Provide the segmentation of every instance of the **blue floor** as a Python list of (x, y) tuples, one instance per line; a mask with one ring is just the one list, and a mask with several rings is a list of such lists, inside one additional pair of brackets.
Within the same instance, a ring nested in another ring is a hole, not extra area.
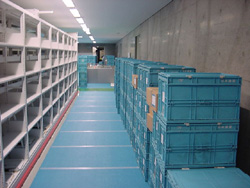
[[(77, 98), (60, 131), (49, 151), (34, 180), (31, 186), (33, 188), (81, 188), (149, 188), (148, 184), (144, 180), (136, 161), (135, 155), (131, 146), (128, 135), (123, 126), (119, 116), (116, 112), (114, 91), (82, 91)], [(95, 88), (95, 84), (91, 84), (91, 88)], [(98, 83), (97, 87), (101, 86)]]

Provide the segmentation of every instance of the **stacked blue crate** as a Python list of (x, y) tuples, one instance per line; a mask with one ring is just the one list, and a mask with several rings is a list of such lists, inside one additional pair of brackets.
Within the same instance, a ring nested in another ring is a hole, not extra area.
[(103, 60), (104, 64), (104, 65), (113, 66), (115, 66), (115, 57), (112, 55), (107, 55), (103, 56), (102, 62)]
[(114, 84), (114, 88), (116, 100), (116, 106), (118, 114), (120, 114), (120, 58), (116, 58), (115, 61), (115, 69)]
[[(237, 136), (239, 128), (239, 113), (240, 91), (241, 80), (239, 77), (225, 74), (217, 74), (191, 73), (196, 71), (191, 67), (175, 66), (169, 66), (168, 70), (164, 70), (166, 65), (161, 63), (151, 62), (125, 58), (116, 58), (115, 77), (115, 88), (116, 96), (119, 96), (119, 103), (117, 99), (117, 104), (121, 109), (121, 116), (130, 138), (133, 148), (135, 152), (138, 164), (145, 178), (151, 187), (169, 187), (173, 186), (167, 179), (169, 169), (191, 168), (224, 167), (230, 167), (235, 166), (237, 143)], [(154, 114), (153, 132), (151, 134), (146, 126), (146, 115), (148, 108), (146, 101), (146, 87), (157, 87), (159, 83), (159, 91), (158, 112)], [(137, 74), (139, 77), (137, 90), (132, 85), (132, 74)], [(171, 73), (173, 72), (185, 72), (183, 73)]]
[(156, 160), (159, 167), (156, 176), (156, 187), (167, 187), (167, 170), (171, 169), (192, 168), (222, 167), (234, 167), (236, 162), (237, 140), (239, 125), (239, 119), (241, 78), (234, 75), (215, 73), (159, 73), (159, 88), (158, 111), (154, 116), (154, 121), (152, 139), (152, 146), (155, 152), (155, 157), (150, 159), (151, 161)]
[(147, 64), (141, 64), (139, 67), (139, 74), (138, 72), (139, 78), (137, 79), (141, 80), (139, 82), (138, 88), (143, 95), (146, 96), (146, 88), (149, 87), (157, 87), (158, 85), (158, 73), (163, 72), (195, 72), (195, 69), (190, 67), (180, 66), (175, 65), (171, 65), (155, 63), (156, 64), (151, 65)]
[(142, 154), (144, 154), (143, 155), (139, 157), (144, 159), (146, 167), (141, 166), (144, 171), (144, 176), (146, 181), (148, 180), (148, 176), (149, 170), (145, 170), (149, 168), (149, 158), (151, 138), (151, 133), (147, 127), (147, 121), (146, 123), (147, 115), (148, 111), (149, 113), (149, 108), (146, 101), (146, 88), (149, 87), (157, 87), (158, 85), (158, 74), (162, 72), (195, 72), (195, 69), (190, 67), (171, 65), (166, 64), (159, 62), (157, 63), (144, 63), (139, 65), (138, 68), (138, 89), (136, 95), (137, 102), (135, 112), (136, 115), (138, 120), (139, 120), (141, 125), (136, 127), (141, 128), (139, 129), (141, 130), (136, 132), (137, 133), (135, 137), (138, 139), (138, 144)]
[(97, 56), (95, 55), (87, 55), (87, 63), (91, 65), (95, 65), (97, 61)]
[[(166, 188), (199, 188), (204, 187), (211, 188), (209, 187), (232, 188), (249, 188), (250, 186), (250, 178), (247, 174), (243, 173), (240, 169), (236, 168), (225, 168), (217, 169), (212, 168), (208, 169), (203, 169), (181, 170), (168, 170), (167, 173), (167, 182), (162, 182), (162, 185), (166, 184)], [(195, 179), (195, 182), (190, 180)], [(163, 177), (162, 180), (164, 181)]]
[(127, 101), (127, 81), (126, 70), (126, 66), (128, 63), (130, 59), (126, 58), (120, 58), (119, 64), (120, 72), (119, 71), (120, 75), (119, 85), (120, 89), (120, 104), (119, 109), (120, 107), (120, 112), (123, 123), (126, 129), (129, 127), (127, 127), (128, 123), (126, 117), (126, 112), (129, 110), (126, 110), (128, 106), (126, 105)]
[(87, 86), (87, 60), (86, 56), (78, 56), (78, 75), (79, 87), (82, 88), (86, 88)]

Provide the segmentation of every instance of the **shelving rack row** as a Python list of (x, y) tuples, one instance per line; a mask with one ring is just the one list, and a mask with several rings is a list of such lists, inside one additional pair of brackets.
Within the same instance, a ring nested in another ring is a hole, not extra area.
[(7, 0), (1, 0), (0, 3), (0, 175), (0, 187), (15, 187), (57, 121), (77, 90), (77, 33), (68, 34), (39, 18), (39, 17)]

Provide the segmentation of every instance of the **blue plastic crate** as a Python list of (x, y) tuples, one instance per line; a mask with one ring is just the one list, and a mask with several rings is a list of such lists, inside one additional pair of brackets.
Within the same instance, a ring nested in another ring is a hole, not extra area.
[(115, 57), (112, 55), (105, 55), (103, 58), (103, 62), (105, 62), (105, 65), (112, 66), (116, 65), (115, 64)]
[(155, 147), (155, 149), (159, 151), (160, 149), (160, 137), (161, 133), (160, 130), (161, 130), (159, 122), (159, 116), (158, 118), (157, 113), (154, 112), (153, 115), (153, 126), (152, 137), (151, 141), (152, 143)]
[(87, 66), (78, 66), (78, 72), (83, 72), (87, 73)]
[(84, 86), (84, 88), (87, 87), (87, 82), (79, 82), (79, 87), (83, 88)]
[(133, 60), (129, 61), (129, 62), (127, 66), (127, 72), (126, 74), (129, 82), (132, 84), (132, 76), (133, 74), (137, 74), (137, 69), (138, 65), (142, 63), (144, 61), (138, 60)]
[(140, 137), (141, 132), (144, 125), (139, 116), (137, 113), (134, 113), (135, 121), (134, 128), (135, 126), (135, 133), (138, 138)]
[(138, 101), (137, 111), (140, 116), (142, 120), (146, 122), (147, 116), (148, 110), (149, 112), (148, 108), (149, 108), (146, 101), (146, 98), (141, 92), (137, 91), (137, 103)]
[(82, 62), (80, 63), (92, 64), (96, 64), (96, 56), (90, 55), (81, 55), (79, 56), (78, 57), (78, 61)]
[(142, 106), (142, 96), (141, 95), (137, 90), (135, 100), (136, 102), (134, 107), (136, 107), (134, 109), (136, 110), (134, 111), (140, 115)]
[(166, 66), (166, 63), (158, 63), (151, 61), (140, 60), (134, 59), (130, 59), (128, 64), (127, 65), (126, 74), (129, 82), (132, 83), (132, 75), (134, 74), (138, 75), (138, 66), (141, 64), (165, 64)]
[[(204, 150), (204, 154), (208, 150), (217, 150), (222, 149), (220, 150), (230, 149), (234, 148), (236, 153), (238, 134), (238, 128), (240, 126), (236, 123), (231, 123), (219, 125), (215, 124), (191, 124), (187, 126), (183, 124), (170, 124), (166, 125), (160, 121), (160, 137), (158, 138), (159, 152), (164, 162), (167, 160), (169, 151), (180, 150), (185, 150), (188, 148), (191, 150), (198, 150), (202, 153)], [(216, 165), (212, 160), (210, 166)], [(205, 160), (203, 164), (209, 165)], [(203, 165), (201, 160), (198, 164)], [(190, 168), (193, 165), (197, 164), (190, 164)], [(227, 163), (227, 159), (225, 159), (225, 163)], [(228, 151), (231, 153), (231, 150)], [(215, 161), (217, 160), (215, 157)]]
[(156, 185), (156, 180), (155, 175), (151, 169), (149, 167), (149, 172), (147, 173), (149, 173), (148, 177), (149, 175), (148, 179), (148, 183), (150, 188), (157, 188)]
[[(240, 169), (236, 168), (226, 168), (218, 169), (211, 168), (207, 169), (202, 169), (180, 170), (167, 170), (167, 175), (166, 173), (167, 181), (166, 188), (209, 188), (213, 187), (226, 188), (249, 188), (250, 186), (250, 178), (247, 174), (243, 173)], [(191, 180), (195, 179), (195, 181), (191, 181)]]
[(140, 123), (140, 128), (138, 136), (139, 141), (140, 145), (140, 148), (143, 153), (143, 156), (148, 159), (148, 156), (150, 152), (150, 145), (151, 137), (151, 133), (147, 128), (145, 125), (141, 124)]
[(153, 64), (140, 64), (138, 67), (138, 89), (141, 90), (142, 94), (145, 95), (146, 95), (146, 88), (149, 87), (157, 87), (158, 85), (158, 74), (161, 72), (194, 72), (196, 71), (194, 68), (181, 66), (174, 65), (160, 64), (161, 65)]
[(147, 182), (148, 180), (149, 170), (148, 166), (149, 168), (149, 160), (143, 157), (144, 156), (139, 156), (138, 158), (139, 164), (138, 164), (140, 169), (145, 181)]
[(165, 173), (166, 175), (166, 170), (165, 168), (162, 172), (162, 167), (161, 169), (159, 164), (157, 167), (156, 185), (156, 187), (159, 188), (166, 188), (167, 182), (166, 176)]
[(182, 73), (159, 73), (159, 88), (158, 111), (159, 116), (166, 122), (178, 122), (176, 121), (194, 122), (198, 120), (206, 122), (239, 122), (240, 102), (241, 80), (240, 76), (218, 73), (188, 73), (190, 74)]
[(204, 167), (227, 166), (235, 166), (236, 158), (236, 153), (239, 123), (225, 123), (221, 124), (211, 123), (194, 123), (190, 124), (180, 123), (166, 123), (162, 121), (157, 116), (155, 122), (158, 122), (158, 130), (157, 134), (153, 133), (152, 140), (152, 144), (159, 156), (162, 161), (167, 168), (200, 168)]
[(165, 151), (165, 159), (163, 160), (166, 168), (196, 168), (217, 167), (222, 167), (220, 166), (229, 167), (234, 167), (236, 163), (236, 148), (214, 149), (215, 148), (197, 149), (192, 149), (186, 148), (188, 149), (178, 149), (167, 151)]
[(133, 109), (130, 103), (128, 101), (126, 104), (126, 111), (125, 109), (126, 113), (126, 128), (128, 129), (132, 123), (133, 119)]
[(149, 157), (147, 154), (145, 157), (144, 151), (141, 149), (140, 144), (137, 138), (136, 144), (137, 142), (137, 146), (135, 152), (138, 165), (141, 170), (143, 176), (145, 181), (147, 182), (148, 180), (149, 163)]
[(121, 58), (120, 61), (120, 76), (124, 77), (125, 79), (126, 75), (126, 64), (129, 63), (129, 59), (127, 58)]
[(130, 132), (130, 141), (133, 148), (134, 150), (135, 146), (135, 135), (132, 129)]
[(87, 80), (87, 73), (81, 72), (79, 72), (79, 81), (83, 80)]

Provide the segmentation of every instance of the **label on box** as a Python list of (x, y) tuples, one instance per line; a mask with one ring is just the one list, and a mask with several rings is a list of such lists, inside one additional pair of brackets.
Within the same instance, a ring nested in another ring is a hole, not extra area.
[(146, 139), (146, 134), (144, 132), (144, 139)]
[(156, 122), (156, 130), (158, 130), (158, 122)]
[(145, 160), (143, 158), (143, 165), (145, 165)]
[(141, 101), (139, 101), (139, 106), (141, 109)]
[(160, 171), (160, 181), (162, 184), (162, 173)]
[(161, 143), (163, 144), (164, 137), (162, 133), (161, 136)]
[(148, 78), (146, 78), (146, 86), (148, 83)]
[(134, 81), (134, 85), (136, 85), (136, 78), (134, 76), (134, 80), (132, 81)]
[(153, 93), (152, 98), (152, 106), (154, 106), (155, 108), (156, 104), (156, 97)]
[(137, 94), (135, 98), (136, 100), (137, 102)]
[(142, 75), (140, 75), (140, 80), (142, 80)]
[(163, 90), (162, 95), (162, 102), (165, 102), (165, 92)]
[(156, 156), (154, 159), (154, 164), (156, 167)]
[(147, 112), (147, 105), (145, 105), (145, 112)]

